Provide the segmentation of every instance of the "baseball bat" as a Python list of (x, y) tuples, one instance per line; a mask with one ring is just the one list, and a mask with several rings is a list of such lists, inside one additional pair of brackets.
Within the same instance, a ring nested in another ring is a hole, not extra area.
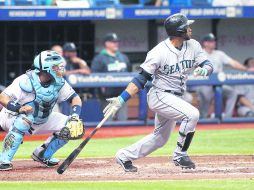
[(103, 119), (89, 135), (77, 148), (73, 150), (73, 151), (65, 160), (58, 168), (57, 171), (58, 174), (62, 174), (70, 165), (82, 150), (97, 131), (105, 122), (112, 114), (112, 111), (111, 113), (104, 117)]

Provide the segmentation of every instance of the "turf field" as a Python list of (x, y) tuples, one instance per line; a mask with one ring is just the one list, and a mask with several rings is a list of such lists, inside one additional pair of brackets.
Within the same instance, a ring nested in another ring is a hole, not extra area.
[(138, 182), (140, 181), (124, 182), (60, 182), (62, 183), (56, 182), (44, 182), (40, 183), (36, 182), (24, 182), (20, 183), (16, 182), (6, 182), (8, 183), (2, 182), (0, 184), (0, 189), (13, 190), (35, 190), (33, 189), (40, 190), (51, 190), (55, 189), (68, 190), (72, 189), (79, 190), (89, 189), (90, 190), (144, 190), (142, 189), (149, 190), (160, 190), (158, 189), (164, 190), (168, 189), (173, 190), (253, 190), (254, 184), (254, 180), (196, 180), (198, 181), (189, 180), (185, 181), (179, 180), (177, 181), (146, 181)]
[[(254, 129), (228, 129), (224, 130), (208, 130), (196, 131), (194, 138), (189, 151), (189, 154), (194, 155), (246, 155), (254, 153)], [(108, 139), (92, 139), (82, 152), (80, 153), (79, 158), (90, 157), (113, 157), (117, 150), (121, 148), (131, 144), (142, 138), (142, 136), (137, 136), (133, 137), (112, 138)], [(35, 148), (40, 145), (44, 141), (25, 141), (20, 147), (16, 155), (15, 159), (25, 159), (30, 158), (30, 155)], [(158, 150), (152, 154), (157, 156), (170, 155), (174, 150), (178, 133), (174, 132), (167, 144), (162, 148)], [(56, 157), (65, 158), (73, 149), (73, 148), (78, 146), (81, 141), (72, 141), (57, 152)]]
[[(147, 181), (128, 181), (90, 182), (22, 182), (0, 182), (0, 190), (18, 189), (20, 190), (39, 189), (49, 190), (52, 189), (94, 189), (98, 190), (117, 189), (144, 189), (148, 190), (153, 189), (179, 189), (198, 190), (196, 189), (204, 190), (208, 189), (233, 190), (242, 189), (246, 190), (250, 189), (254, 189), (254, 179), (250, 178), (251, 179), (234, 179), (212, 180), (179, 180)], [(198, 130), (195, 135), (193, 142), (190, 148), (189, 154), (194, 155), (253, 155), (254, 149), (254, 129), (227, 129), (223, 130)], [(142, 138), (142, 136), (135, 136), (133, 137), (114, 138), (106, 139), (92, 139), (79, 156), (79, 158), (96, 157), (98, 158), (103, 157), (113, 157), (116, 151), (120, 148), (128, 145)], [(30, 159), (30, 155), (36, 146), (40, 145), (44, 141), (24, 141), (16, 155), (15, 159)], [(153, 153), (151, 156), (167, 156), (171, 155), (175, 147), (176, 140), (178, 133), (174, 132), (167, 145)], [(55, 156), (59, 158), (66, 158), (69, 153), (81, 142), (79, 141), (72, 141), (59, 151)]]

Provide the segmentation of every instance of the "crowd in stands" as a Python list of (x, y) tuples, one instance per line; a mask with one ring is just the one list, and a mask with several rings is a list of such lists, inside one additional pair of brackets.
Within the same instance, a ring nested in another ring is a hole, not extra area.
[(254, 1), (252, 0), (232, 0), (228, 1), (216, 0), (0, 0), (0, 5), (13, 6), (13, 5), (18, 6), (30, 6), (34, 5), (41, 6), (47, 6), (70, 7), (81, 7), (86, 8), (97, 7), (106, 6), (104, 7), (113, 6), (137, 5), (140, 6), (252, 6), (254, 5)]

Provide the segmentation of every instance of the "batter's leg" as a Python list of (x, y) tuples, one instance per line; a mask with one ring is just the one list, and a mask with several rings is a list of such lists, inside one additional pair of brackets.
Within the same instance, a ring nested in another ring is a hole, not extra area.
[[(176, 122), (157, 114), (156, 113), (155, 120), (155, 128), (152, 134), (150, 134), (146, 136), (142, 139), (135, 143), (125, 148), (119, 150), (116, 155), (116, 159), (119, 164), (123, 167), (125, 171), (129, 171), (132, 169), (133, 171), (133, 167), (131, 167), (131, 160), (135, 160), (146, 156), (152, 152), (163, 146), (168, 140), (171, 133), (175, 126)], [(127, 167), (130, 166), (130, 168)]]
[(173, 160), (176, 164), (184, 168), (195, 168), (195, 164), (191, 161), (187, 154), (187, 151), (189, 147), (194, 134), (195, 128), (199, 118), (199, 112), (197, 108), (196, 108), (179, 97), (168, 93), (157, 91), (152, 95), (152, 101), (149, 101), (149, 107), (153, 109), (158, 114), (175, 121), (181, 121), (179, 132), (179, 137), (177, 142), (177, 146), (173, 156)]
[(183, 168), (187, 168), (191, 169), (191, 168), (195, 169), (195, 165), (191, 160), (187, 154), (187, 150), (188, 150), (195, 132), (195, 128), (197, 124), (199, 117), (199, 111), (194, 107), (192, 105), (182, 104), (183, 108), (181, 108), (181, 112), (184, 114), (179, 130), (179, 135), (176, 148), (173, 155), (173, 160), (176, 166), (180, 166)]

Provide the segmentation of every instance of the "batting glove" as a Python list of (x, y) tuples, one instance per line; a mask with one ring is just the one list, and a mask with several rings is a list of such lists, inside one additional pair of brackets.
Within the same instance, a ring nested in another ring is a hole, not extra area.
[(208, 70), (205, 68), (197, 67), (194, 71), (194, 76), (207, 76), (208, 74)]
[(106, 117), (110, 115), (113, 117), (122, 106), (125, 102), (123, 101), (122, 100), (120, 97), (114, 97), (112, 98), (106, 99), (106, 100), (108, 103), (108, 105), (104, 108), (103, 113), (104, 113), (104, 117)]

